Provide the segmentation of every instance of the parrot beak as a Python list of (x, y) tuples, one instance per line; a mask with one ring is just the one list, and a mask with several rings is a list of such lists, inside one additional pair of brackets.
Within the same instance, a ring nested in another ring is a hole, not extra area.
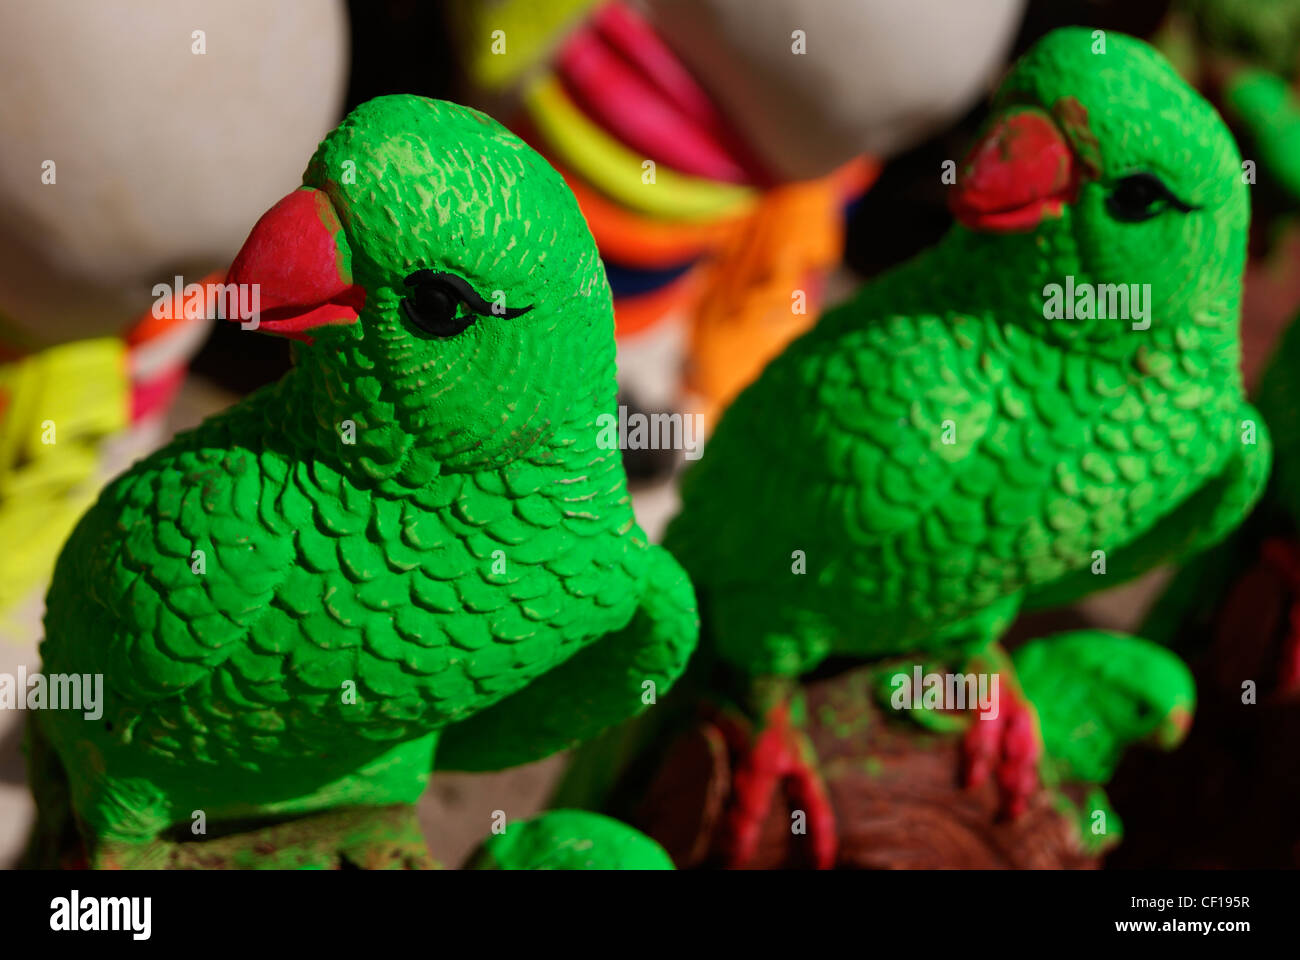
[[(252, 290), (253, 317), (231, 316), (227, 318), (246, 322), (249, 329), (260, 329), (311, 344), (310, 331), (318, 326), (356, 323), (365, 300), (364, 289), (352, 283), (351, 253), (341, 224), (328, 196), (319, 190), (305, 186), (280, 200), (258, 220), (229, 270), (225, 283), (247, 285)], [(240, 286), (240, 300), (249, 303)]]
[(959, 169), (956, 187), (950, 198), (950, 209), (958, 221), (975, 232), (1026, 232), (1035, 229), (1048, 214), (1058, 217), (1064, 204), (1072, 201), (1077, 191), (1076, 162), (1066, 138), (1045, 110), (1021, 107), (1012, 109), (997, 117), (969, 153)]
[(1174, 708), (1164, 722), (1154, 733), (1152, 739), (1157, 747), (1167, 751), (1172, 750), (1179, 746), (1186, 737), (1191, 727), (1193, 719), (1193, 712), (1182, 706)]

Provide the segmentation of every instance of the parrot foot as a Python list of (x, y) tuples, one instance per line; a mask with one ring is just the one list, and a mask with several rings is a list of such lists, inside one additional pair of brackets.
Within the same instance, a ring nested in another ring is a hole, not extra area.
[(813, 866), (817, 869), (830, 869), (835, 863), (837, 843), (834, 814), (824, 785), (814, 765), (811, 746), (803, 735), (791, 722), (789, 704), (781, 703), (770, 711), (761, 730), (755, 735), (744, 729), (732, 718), (720, 717), (715, 721), (733, 755), (731, 798), (721, 826), (720, 848), (724, 866), (740, 869), (753, 861), (777, 790), (782, 789), (794, 813), (801, 813), (810, 846)]
[(1042, 741), (1037, 719), (1032, 707), (1019, 691), (1007, 689), (1008, 685), (998, 692), (998, 700), (989, 711), (979, 713), (972, 722), (962, 742), (963, 784), (966, 788), (978, 788), (994, 773), (1000, 800), (1000, 815), (1008, 819), (1015, 819), (1027, 809), (1029, 799), (1039, 784), (1037, 767), (1042, 754)]

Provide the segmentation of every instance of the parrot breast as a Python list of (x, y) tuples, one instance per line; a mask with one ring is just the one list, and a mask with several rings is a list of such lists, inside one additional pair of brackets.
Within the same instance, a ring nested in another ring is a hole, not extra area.
[(76, 530), (60, 562), (50, 594), (44, 657), (48, 670), (103, 672), (107, 689), (106, 725), (96, 733), (105, 749), (139, 751), (164, 762), (257, 765), (268, 760), (336, 752), (349, 743), (398, 741), (454, 723), (526, 685), (594, 639), (627, 624), (635, 606), (645, 550), (634, 549), (634, 522), (618, 452), (573, 442), (562, 459), (538, 449), (536, 458), (477, 473), (446, 473), (401, 497), (358, 482), (342, 464), (294, 447), (293, 431), (267, 429), (273, 419), (263, 403), (246, 404), (176, 441), (114, 482)]

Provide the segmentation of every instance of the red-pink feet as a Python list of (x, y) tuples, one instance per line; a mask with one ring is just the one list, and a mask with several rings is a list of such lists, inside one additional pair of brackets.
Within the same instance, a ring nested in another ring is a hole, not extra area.
[(768, 817), (778, 788), (782, 789), (791, 807), (805, 814), (807, 835), (813, 866), (818, 869), (830, 869), (835, 864), (837, 843), (834, 814), (824, 786), (813, 765), (806, 739), (790, 722), (788, 705), (782, 704), (770, 710), (763, 728), (754, 736), (724, 715), (715, 720), (732, 753), (732, 776), (730, 801), (723, 818), (718, 846), (725, 866), (736, 868), (748, 865), (756, 855), (764, 824)]
[(962, 742), (963, 784), (968, 788), (981, 786), (994, 773), (1000, 796), (1000, 811), (1003, 817), (1016, 818), (1025, 811), (1030, 797), (1038, 786), (1038, 763), (1042, 753), (1042, 744), (1036, 716), (1032, 708), (1017, 691), (1010, 690), (1008, 684), (999, 684), (998, 699), (988, 712), (977, 713)]

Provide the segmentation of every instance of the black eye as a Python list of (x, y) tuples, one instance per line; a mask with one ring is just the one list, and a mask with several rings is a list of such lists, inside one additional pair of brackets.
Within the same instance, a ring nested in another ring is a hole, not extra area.
[(468, 310), (462, 310), (462, 302), (455, 290), (428, 271), (420, 271), (406, 278), (405, 284), (413, 290), (401, 303), (403, 311), (412, 324), (428, 334), (441, 338), (452, 337), (462, 332), (475, 322), (476, 315)]
[(509, 319), (527, 313), (533, 307), (513, 308), (496, 308), (482, 298), (469, 283), (459, 276), (422, 269), (407, 276), (404, 282), (413, 292), (401, 301), (403, 311), (412, 324), (433, 336), (444, 338), (456, 336), (475, 323), (480, 316), (495, 315)]
[(1149, 173), (1138, 173), (1120, 179), (1113, 188), (1106, 201), (1107, 208), (1112, 217), (1118, 221), (1130, 223), (1145, 221), (1158, 215), (1166, 209), (1171, 207), (1186, 213), (1196, 208), (1179, 200), (1158, 177)]

